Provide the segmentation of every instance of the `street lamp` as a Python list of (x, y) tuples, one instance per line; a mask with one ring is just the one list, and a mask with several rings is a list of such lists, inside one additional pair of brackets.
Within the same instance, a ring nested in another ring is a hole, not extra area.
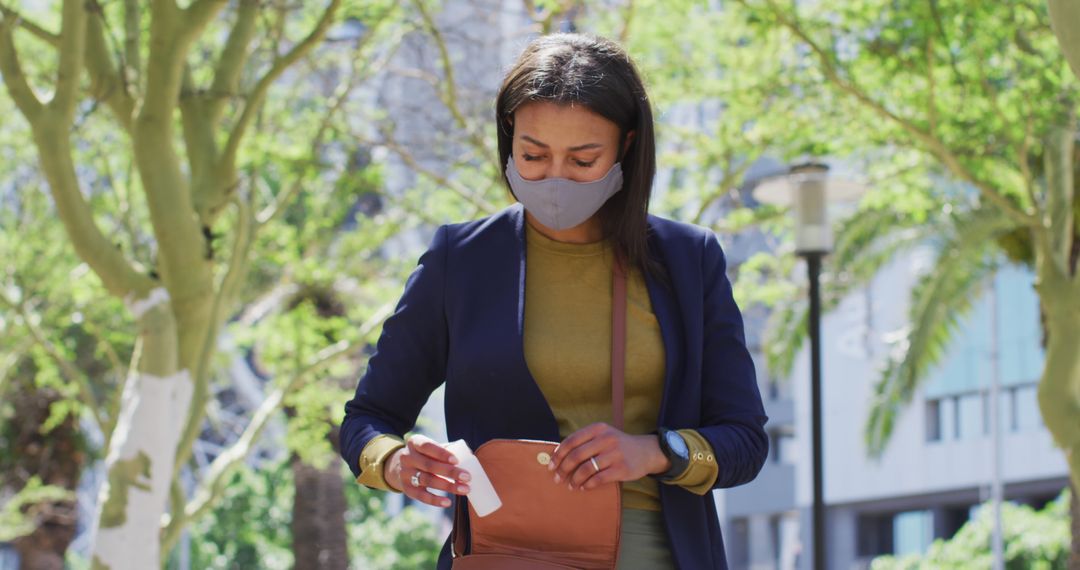
[(822, 258), (832, 250), (833, 239), (827, 208), (829, 202), (849, 202), (857, 199), (866, 189), (859, 183), (828, 177), (828, 166), (820, 163), (805, 163), (791, 167), (788, 173), (764, 180), (753, 192), (758, 201), (779, 206), (792, 206), (796, 224), (795, 230), (796, 253), (806, 260), (810, 287), (809, 329), (811, 362), (811, 402), (813, 503), (812, 508), (813, 543), (813, 569), (826, 570), (823, 481), (820, 320), (821, 316), (820, 275)]

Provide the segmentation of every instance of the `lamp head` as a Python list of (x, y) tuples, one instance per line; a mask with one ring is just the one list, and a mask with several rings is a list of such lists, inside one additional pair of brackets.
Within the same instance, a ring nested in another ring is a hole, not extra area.
[(818, 162), (807, 162), (792, 166), (786, 174), (765, 179), (753, 192), (758, 201), (779, 206), (789, 206), (793, 208), (796, 224), (796, 251), (801, 255), (816, 253), (828, 253), (832, 249), (833, 239), (827, 208), (829, 202), (844, 202), (856, 199), (865, 191), (864, 186), (855, 182), (830, 177), (828, 165)]

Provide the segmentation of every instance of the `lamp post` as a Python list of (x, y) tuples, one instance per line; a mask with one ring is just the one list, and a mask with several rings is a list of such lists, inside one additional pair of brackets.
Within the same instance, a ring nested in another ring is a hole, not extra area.
[(757, 201), (782, 206), (792, 206), (796, 222), (795, 233), (796, 253), (806, 260), (809, 280), (809, 327), (811, 370), (812, 481), (813, 485), (812, 519), (813, 535), (813, 569), (826, 570), (825, 523), (823, 476), (821, 371), (821, 337), (820, 330), (821, 310), (820, 277), (822, 258), (831, 251), (833, 243), (831, 227), (828, 220), (827, 206), (830, 201), (839, 202), (854, 201), (864, 192), (864, 186), (854, 182), (829, 178), (828, 166), (820, 163), (805, 163), (791, 167), (787, 174), (765, 180), (754, 190)]

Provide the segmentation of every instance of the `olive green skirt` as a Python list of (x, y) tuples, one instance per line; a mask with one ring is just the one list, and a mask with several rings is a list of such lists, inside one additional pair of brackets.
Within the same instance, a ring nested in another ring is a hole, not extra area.
[(618, 570), (649, 570), (674, 569), (675, 565), (671, 553), (670, 547), (661, 512), (627, 508), (622, 510), (620, 545), (618, 563)]

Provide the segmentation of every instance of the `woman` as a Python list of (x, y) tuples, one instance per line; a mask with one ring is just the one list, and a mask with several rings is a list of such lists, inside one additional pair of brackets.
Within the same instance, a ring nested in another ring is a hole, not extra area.
[[(499, 151), (505, 178), (518, 203), (484, 220), (441, 226), (408, 282), (395, 313), (388, 320), (353, 400), (348, 402), (341, 431), (342, 455), (361, 484), (399, 492), (431, 506), (450, 507), (451, 500), (430, 491), (467, 494), (470, 477), (438, 443), (419, 435), (403, 440), (431, 392), (444, 382), (447, 430), (450, 440), (463, 439), (474, 449), (494, 438), (535, 439), (561, 442), (551, 462), (553, 483), (588, 490), (605, 483), (621, 482), (623, 513), (620, 568), (727, 568), (711, 490), (743, 484), (754, 478), (767, 457), (766, 419), (720, 245), (711, 231), (647, 214), (655, 167), (654, 121), (642, 82), (624, 50), (608, 40), (575, 34), (543, 36), (528, 46), (503, 83), (496, 104)], [(624, 431), (612, 426), (611, 358), (612, 270), (616, 257), (628, 268)], [(440, 569), (450, 566), (449, 543), (440, 556)]]

